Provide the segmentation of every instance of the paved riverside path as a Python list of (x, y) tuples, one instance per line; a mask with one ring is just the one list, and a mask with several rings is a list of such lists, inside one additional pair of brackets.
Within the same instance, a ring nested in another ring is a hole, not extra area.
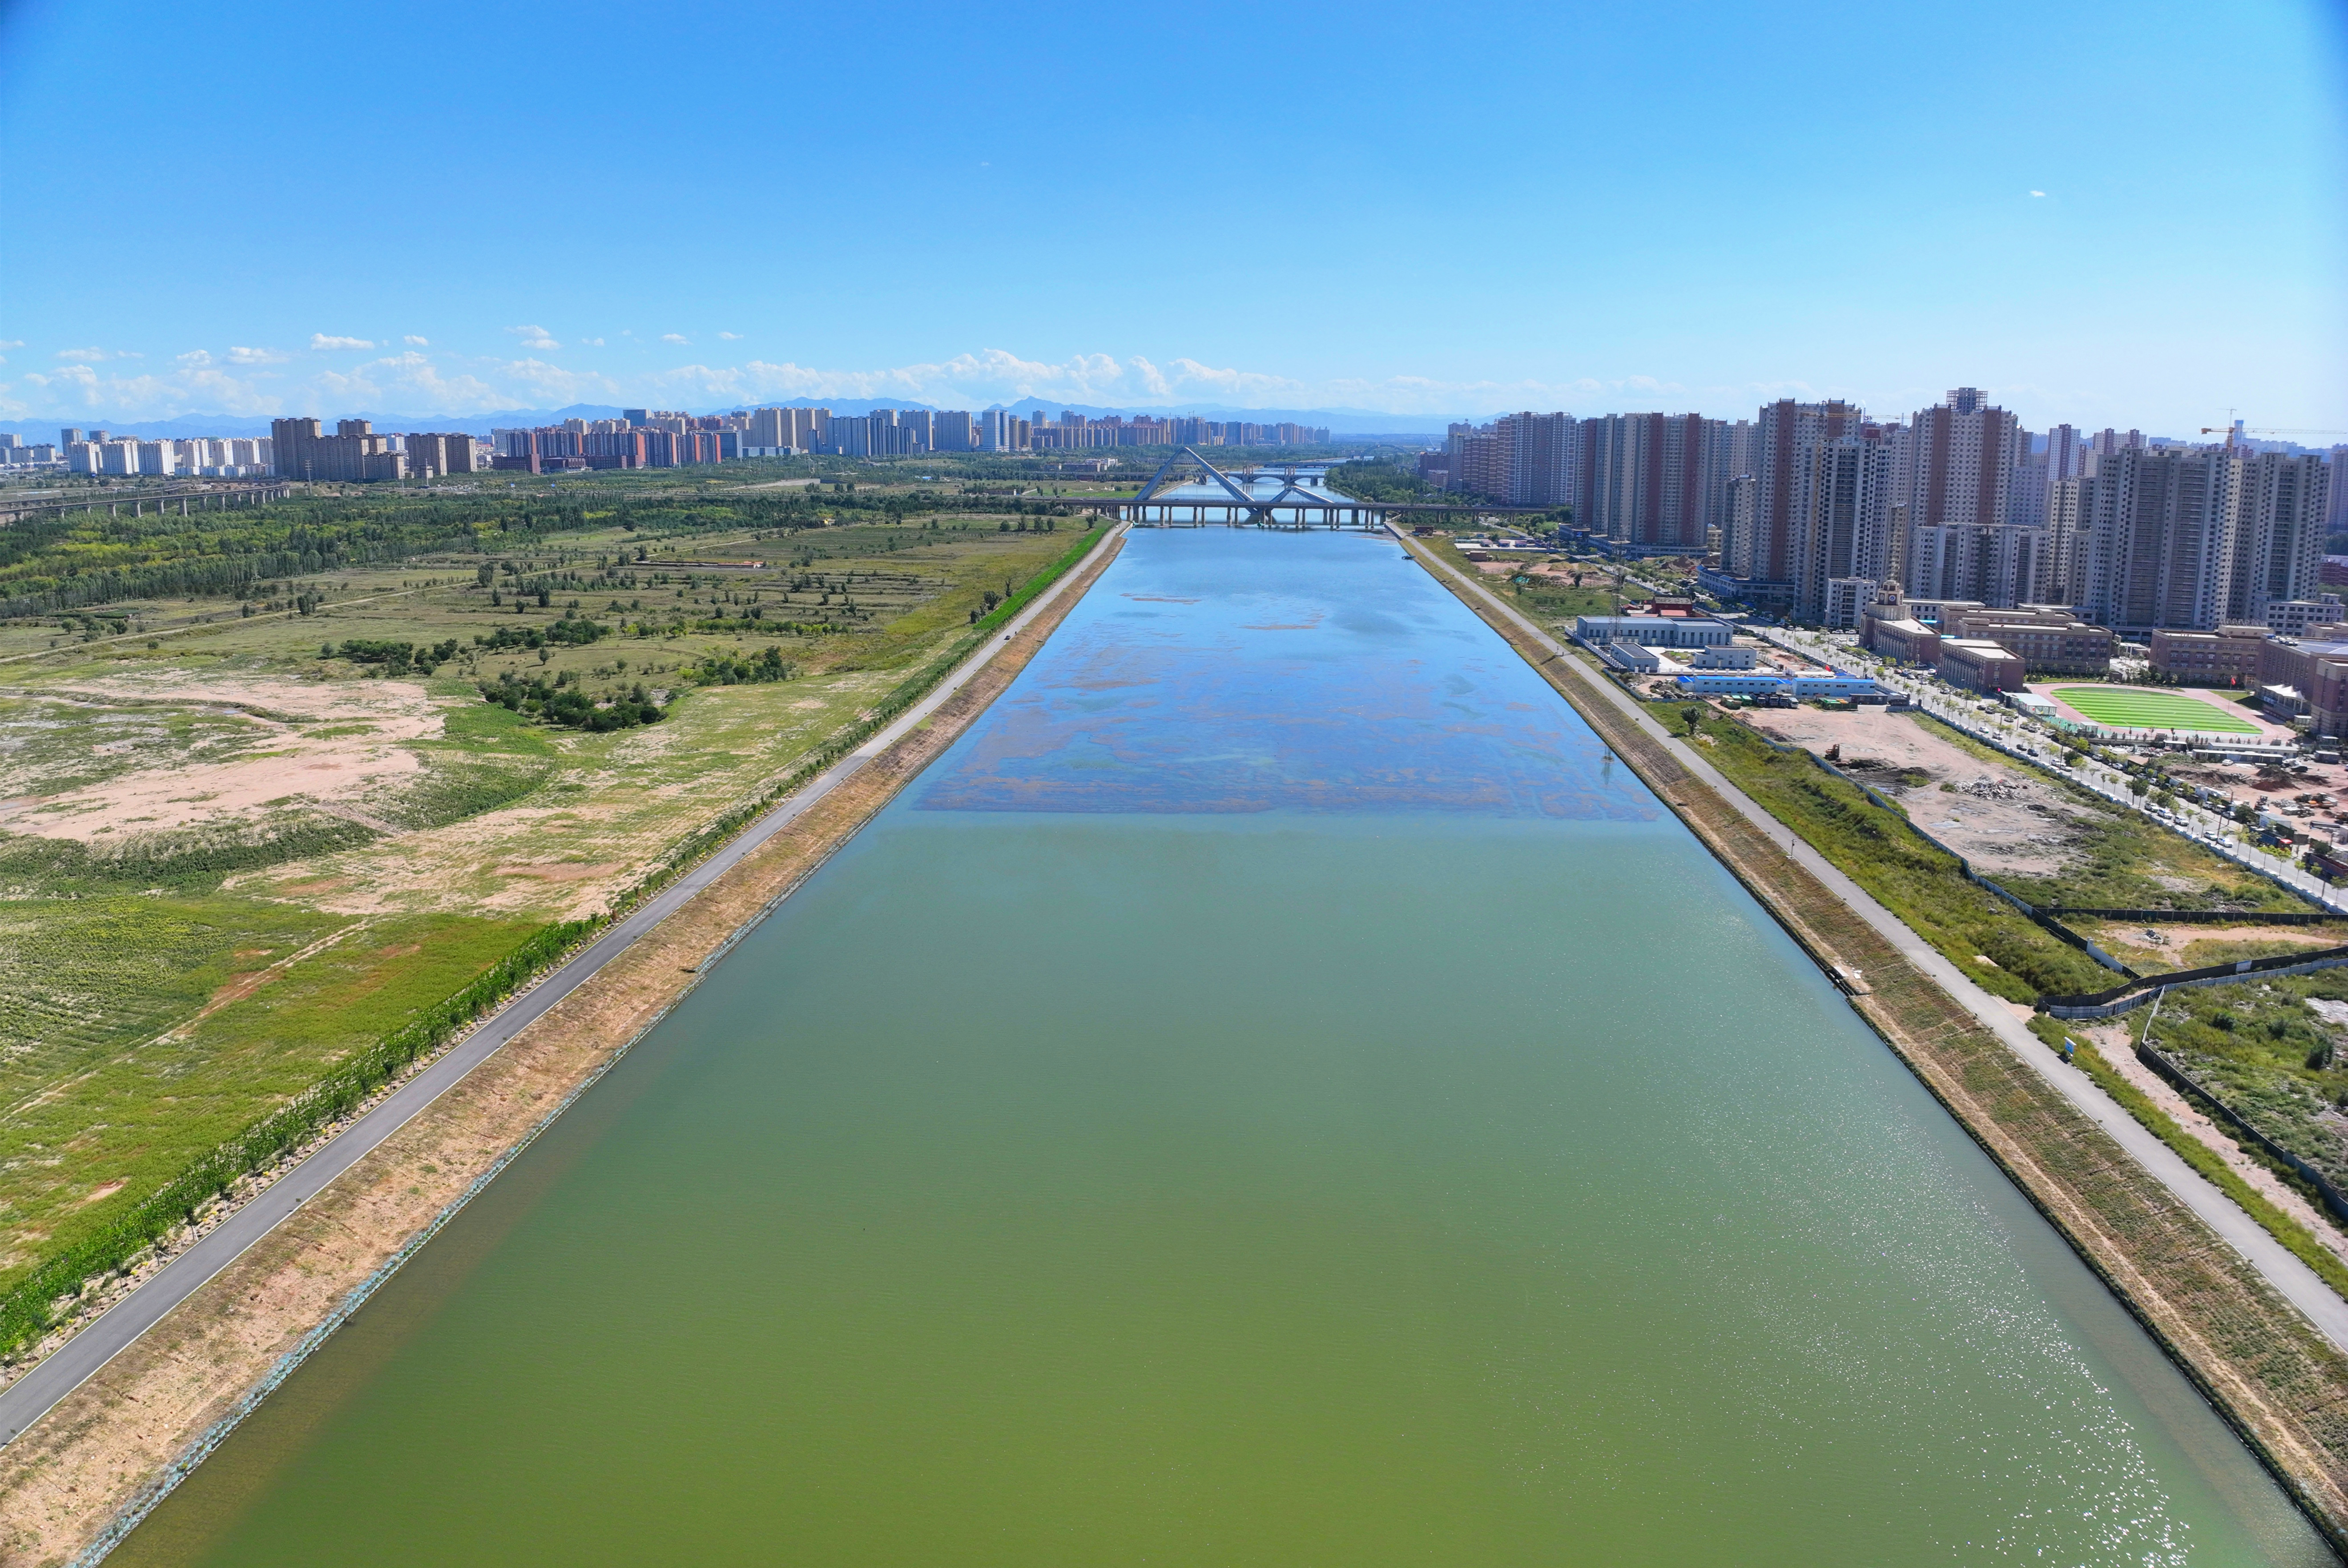
[(1558, 667), (1570, 671), (1596, 700), (1612, 702), (1663, 745), (1679, 763), (1770, 837), (1975, 1018), (2020, 1059), (2104, 1131), (2245, 1259), (2338, 1347), (2348, 1350), (2348, 1305), (2317, 1274), (2096, 1085), (2084, 1071), (2064, 1062), (2028, 1030), (2003, 1000), (1983, 990), (1809, 845), (1755, 803), (1685, 742), (1673, 737), (1628, 693), (1566, 653), (1563, 644), (1475, 580), (1437, 559), (1433, 563), (1557, 657)]
[(11, 1441), (180, 1304), (614, 958), (936, 711), (1067, 589), (1122, 529), (1116, 528), (918, 703), (853, 752), (764, 815), (690, 872), (604, 932), (592, 944), (492, 1015), (459, 1041), (0, 1392), (0, 1446)]

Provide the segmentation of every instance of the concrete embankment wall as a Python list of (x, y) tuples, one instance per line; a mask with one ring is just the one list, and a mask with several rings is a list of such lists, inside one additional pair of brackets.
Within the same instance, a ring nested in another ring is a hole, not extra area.
[(1406, 538), (1403, 546), (1516, 648), (1698, 836), (1838, 984), (1864, 1017), (2176, 1359), (2305, 1509), (2338, 1551), (2348, 1552), (2348, 1359), (2247, 1262), (2059, 1091), (1720, 793), (1689, 769), (1576, 663), (1513, 620), (1498, 602)]

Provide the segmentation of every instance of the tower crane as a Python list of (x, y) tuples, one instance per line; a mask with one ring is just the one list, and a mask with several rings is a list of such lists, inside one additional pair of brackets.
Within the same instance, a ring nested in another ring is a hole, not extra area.
[(2236, 436), (2348, 436), (2348, 430), (2337, 430), (2273, 427), (2247, 427), (2238, 424), (2225, 427), (2201, 427), (2199, 434), (2222, 434), (2227, 436), (2230, 444)]

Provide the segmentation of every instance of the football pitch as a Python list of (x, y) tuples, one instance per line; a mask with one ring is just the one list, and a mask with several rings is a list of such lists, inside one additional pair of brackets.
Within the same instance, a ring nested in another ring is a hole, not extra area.
[(2051, 695), (2096, 723), (2117, 728), (2169, 730), (2215, 733), (2260, 734), (2258, 725), (2205, 701), (2168, 692), (2106, 686), (2075, 686), (2053, 690)]

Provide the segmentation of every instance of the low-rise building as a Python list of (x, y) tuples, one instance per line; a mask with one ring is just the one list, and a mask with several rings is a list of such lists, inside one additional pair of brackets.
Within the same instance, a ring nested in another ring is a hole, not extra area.
[(2119, 641), (2109, 629), (2083, 622), (2067, 609), (2046, 606), (2024, 606), (2003, 610), (1974, 608), (1948, 609), (1941, 621), (1941, 635), (1993, 641), (2021, 658), (2029, 671), (2048, 675), (2105, 675), (2117, 649)]
[(1697, 615), (1633, 615), (1581, 616), (1576, 619), (1574, 633), (1577, 640), (1591, 646), (1624, 640), (1648, 646), (1673, 648), (1698, 648), (1725, 646), (1734, 641), (1734, 629), (1725, 622)]
[(1716, 645), (1697, 650), (1687, 661), (1692, 668), (1699, 670), (1748, 670), (1756, 667), (1757, 651), (1751, 646)]
[(1663, 669), (1663, 661), (1660, 655), (1645, 645), (1624, 639), (1602, 642), (1596, 645), (1597, 651), (1601, 658), (1617, 668), (1637, 673), (1658, 673)]
[(1844, 630), (1859, 629), (1865, 608), (1875, 600), (1879, 586), (1875, 579), (1860, 577), (1828, 579), (1825, 584), (1822, 606), (1823, 624), (1829, 630)]
[(2324, 594), (2312, 600), (2279, 600), (2266, 605), (2266, 629), (2276, 634), (2290, 637), (2305, 637), (2318, 628), (2336, 624), (2348, 619), (2348, 608), (2337, 594)]
[(1940, 635), (1933, 630), (1914, 620), (1870, 618), (1865, 624), (1863, 644), (1869, 651), (1899, 664), (1934, 667), (1939, 663)]
[(2053, 701), (2024, 690), (2006, 692), (2003, 700), (2014, 709), (2028, 717), (2052, 723), (2060, 723), (2058, 707)]
[(1752, 697), (1780, 696), (1798, 701), (1829, 698), (1851, 699), (1877, 695), (1880, 689), (1869, 678), (1838, 671), (1788, 672), (1774, 669), (1758, 669), (1748, 671), (1692, 671), (1677, 677), (1678, 688), (1692, 694), (1710, 696), (1735, 695)]
[(2256, 682), (2260, 668), (2260, 650), (2271, 636), (2266, 627), (2222, 624), (2216, 632), (2159, 630), (2149, 634), (2149, 664), (2153, 671), (2182, 684), (2241, 687)]
[(2329, 738), (2348, 734), (2348, 641), (2289, 640), (2277, 638), (2260, 644), (2258, 685), (2292, 688), (2304, 702), (2312, 733)]
[(2016, 691), (2024, 687), (2027, 670), (2024, 659), (1999, 644), (1987, 639), (1945, 638), (1940, 640), (1938, 671), (1942, 679), (1962, 688), (1983, 693)]

